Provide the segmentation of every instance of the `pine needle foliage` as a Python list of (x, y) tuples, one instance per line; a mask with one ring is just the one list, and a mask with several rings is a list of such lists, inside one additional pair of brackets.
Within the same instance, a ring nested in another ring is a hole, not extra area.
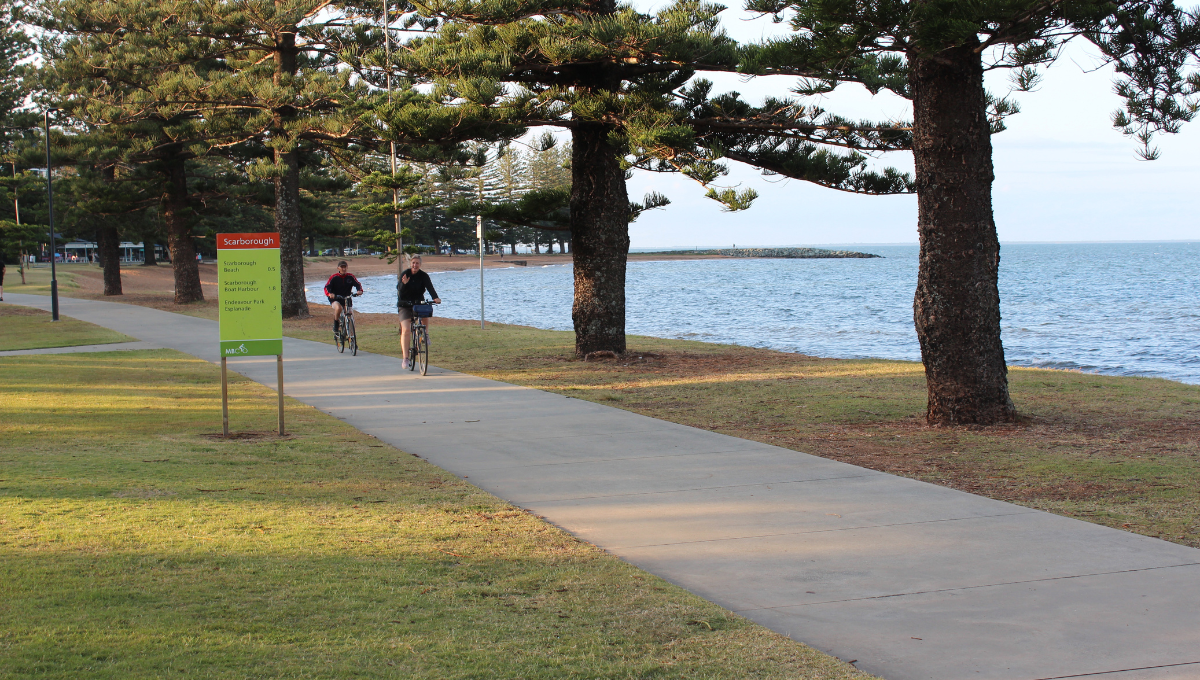
[[(599, 350), (624, 352), (624, 278), (629, 222), (642, 211), (667, 204), (663, 195), (632, 203), (626, 194), (626, 173), (633, 169), (680, 173), (700, 183), (727, 210), (746, 210), (755, 197), (754, 191), (716, 185), (728, 171), (723, 158), (756, 163), (751, 147), (767, 160), (767, 144), (780, 167), (817, 151), (790, 143), (799, 134), (815, 145), (836, 136), (806, 131), (810, 121), (802, 120), (796, 126), (772, 120), (773, 127), (758, 125), (744, 108), (734, 111), (735, 94), (720, 102), (709, 100), (709, 84), (693, 84), (699, 73), (736, 71), (743, 52), (721, 27), (718, 19), (725, 6), (700, 0), (676, 0), (648, 14), (613, 0), (417, 0), (412, 3), (426, 30), (406, 40), (397, 54), (396, 69), (410, 78), (429, 81), (442, 115), (455, 111), (473, 122), (530, 127), (549, 126), (569, 131), (572, 137), (571, 188), (567, 202), (576, 281), (573, 314), (580, 356)], [(826, 149), (805, 175), (810, 182), (845, 185), (851, 182), (909, 190), (903, 179), (875, 180), (860, 153)], [(548, 194), (501, 206), (508, 220), (546, 223), (525, 210), (543, 207)], [(393, 130), (420, 133), (420, 120), (382, 113), (378, 116)]]

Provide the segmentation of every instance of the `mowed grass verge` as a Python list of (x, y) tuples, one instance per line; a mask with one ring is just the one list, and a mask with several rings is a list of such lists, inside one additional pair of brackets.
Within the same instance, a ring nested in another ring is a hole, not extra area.
[(851, 667), (747, 621), (638, 570), (435, 467), (297, 402), (287, 401), (288, 436), (274, 436), (275, 395), (258, 384), (231, 375), (231, 413), (239, 436), (220, 438), (218, 367), (166, 350), (0, 358), (0, 652), (5, 676), (65, 678), (232, 677), (263, 678), (868, 678)]
[[(5, 293), (15, 293), (49, 295), (52, 273), (49, 263), (29, 264), (25, 270), (25, 283), (21, 283), (21, 277), (16, 264), (7, 264), (4, 280)], [(61, 263), (57, 265), (55, 274), (57, 278), (59, 293), (63, 296), (68, 296), (79, 287), (74, 278), (73, 269), (91, 265), (79, 265), (75, 264), (65, 265)]]
[[(1200, 387), (1159, 379), (1102, 376), (1063, 371), (1011, 368), (1009, 375), (1011, 392), (1022, 421), (1004, 426), (932, 428), (924, 423), (926, 388), (923, 367), (917, 362), (825, 359), (744, 347), (630, 336), (627, 357), (586, 363), (573, 358), (574, 333), (492, 324), (480, 331), (478, 322), (434, 319), (430, 362), (437, 366), (598, 402), (665, 420), (750, 439), (910, 477), (1200, 548)], [(366, 351), (399, 355), (394, 316), (359, 314), (360, 344)], [(285, 324), (287, 334), (329, 343), (331, 334), (326, 316)]]
[(34, 308), (0, 303), (0, 351), (61, 347), (128, 342), (136, 340), (119, 332), (61, 315), (58, 322), (52, 321), (52, 313)]

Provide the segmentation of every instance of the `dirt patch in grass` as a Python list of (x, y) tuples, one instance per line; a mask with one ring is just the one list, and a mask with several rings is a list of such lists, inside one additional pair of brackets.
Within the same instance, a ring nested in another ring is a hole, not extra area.
[(284, 441), (295, 438), (295, 435), (285, 432), (282, 436), (275, 431), (247, 431), (237, 432), (231, 431), (228, 436), (222, 433), (211, 433), (199, 435), (205, 438), (213, 440), (226, 441), (261, 441), (265, 440), (276, 441)]

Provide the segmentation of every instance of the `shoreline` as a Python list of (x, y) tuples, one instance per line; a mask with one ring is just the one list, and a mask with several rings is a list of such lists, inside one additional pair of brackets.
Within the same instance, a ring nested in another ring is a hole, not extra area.
[[(333, 255), (314, 258), (305, 258), (306, 279), (308, 270), (333, 272), (337, 261), (346, 260), (349, 271), (357, 276), (373, 276), (395, 274), (399, 270), (398, 263), (390, 263), (376, 256), (351, 256), (340, 258)], [(510, 268), (519, 266), (536, 267), (552, 265), (566, 265), (572, 263), (571, 253), (555, 254), (488, 255), (484, 259), (484, 269)], [(478, 270), (480, 258), (465, 255), (453, 256), (422, 254), (422, 269), (429, 272)], [(630, 253), (628, 261), (702, 260), (715, 259), (734, 259), (727, 256), (690, 253)], [(516, 264), (523, 261), (524, 265)]]
[[(87, 264), (67, 264), (59, 267), (60, 290), (64, 296), (116, 301), (152, 307), (194, 315), (215, 317), (216, 283), (216, 264), (201, 264), (200, 270), (206, 302), (199, 305), (176, 306), (171, 299), (173, 280), (171, 268), (165, 264), (154, 267), (132, 265), (122, 266), (124, 295), (119, 298), (107, 298), (103, 296), (102, 272), (98, 266)], [(1186, 385), (1200, 384), (1183, 378), (1150, 373), (1128, 373), (1128, 366), (1097, 370), (1086, 366), (1061, 365), (1068, 362), (1057, 361), (1050, 365), (1010, 361), (1008, 366), (1051, 371), (1076, 372), (1083, 375), (1156, 379)], [(430, 256), (424, 259), (425, 269), (434, 272), (475, 270), (478, 266), (478, 259), (467, 257)], [(397, 266), (375, 257), (345, 258), (352, 263), (352, 271), (362, 277), (395, 274)], [(305, 262), (308, 275), (318, 274), (321, 280), (306, 281), (306, 287), (323, 283), (325, 271), (331, 272), (339, 258), (329, 257)], [(729, 259), (733, 258), (698, 255), (693, 253), (669, 256), (652, 253), (630, 255), (630, 260), (643, 261)], [(21, 285), (15, 275), (9, 288), (12, 293), (36, 292), (43, 277), (48, 281), (48, 269), (37, 268), (28, 272), (32, 277), (28, 286)], [(866, 357), (888, 361), (919, 361), (919, 357), (898, 358), (859, 354), (839, 354), (817, 350), (820, 356), (832, 359), (861, 360)], [(525, 257), (529, 266), (563, 265), (570, 263), (570, 255), (543, 255)], [(484, 262), (487, 269), (511, 268), (511, 257), (489, 256)], [(788, 348), (772, 347), (775, 351), (796, 352)], [(319, 317), (323, 314), (314, 305), (311, 312)], [(478, 319), (464, 319), (462, 323), (478, 323)], [(665, 339), (687, 339), (646, 335)]]

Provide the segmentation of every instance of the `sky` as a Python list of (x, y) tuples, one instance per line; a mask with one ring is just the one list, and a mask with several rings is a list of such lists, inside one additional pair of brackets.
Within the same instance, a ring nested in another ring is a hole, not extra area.
[[(1162, 157), (1149, 163), (1136, 157), (1137, 144), (1112, 127), (1109, 117), (1122, 103), (1113, 92), (1113, 71), (1101, 65), (1096, 51), (1081, 40), (1068, 46), (1060, 60), (1044, 72), (1044, 80), (1035, 92), (1015, 94), (1022, 112), (1007, 119), (1007, 130), (993, 137), (995, 177), (992, 205), (1001, 242), (1200, 240), (1200, 119), (1185, 125), (1181, 133), (1156, 137)], [(735, 213), (722, 212), (720, 204), (703, 197), (704, 189), (681, 176), (638, 171), (628, 184), (631, 201), (653, 190), (667, 195), (672, 205), (642, 214), (630, 227), (631, 248), (916, 243), (916, 196), (872, 196), (848, 194), (797, 180), (767, 177), (750, 167), (730, 162), (730, 173), (722, 183), (757, 190), (759, 197), (750, 209)], [(828, 110), (851, 118), (912, 119), (907, 101), (886, 92), (874, 97), (857, 85), (845, 85), (819, 103)], [(732, 74), (713, 74), (714, 92), (734, 90), (753, 102), (768, 94), (785, 95), (796, 79), (787, 77), (760, 78), (747, 82)], [(722, 14), (727, 32), (745, 42), (787, 29), (731, 8)], [(1006, 71), (989, 73), (988, 88), (1001, 96), (1010, 90)], [(911, 153), (883, 156), (882, 163), (912, 172)], [(634, 3), (645, 12), (662, 3), (645, 1)]]

